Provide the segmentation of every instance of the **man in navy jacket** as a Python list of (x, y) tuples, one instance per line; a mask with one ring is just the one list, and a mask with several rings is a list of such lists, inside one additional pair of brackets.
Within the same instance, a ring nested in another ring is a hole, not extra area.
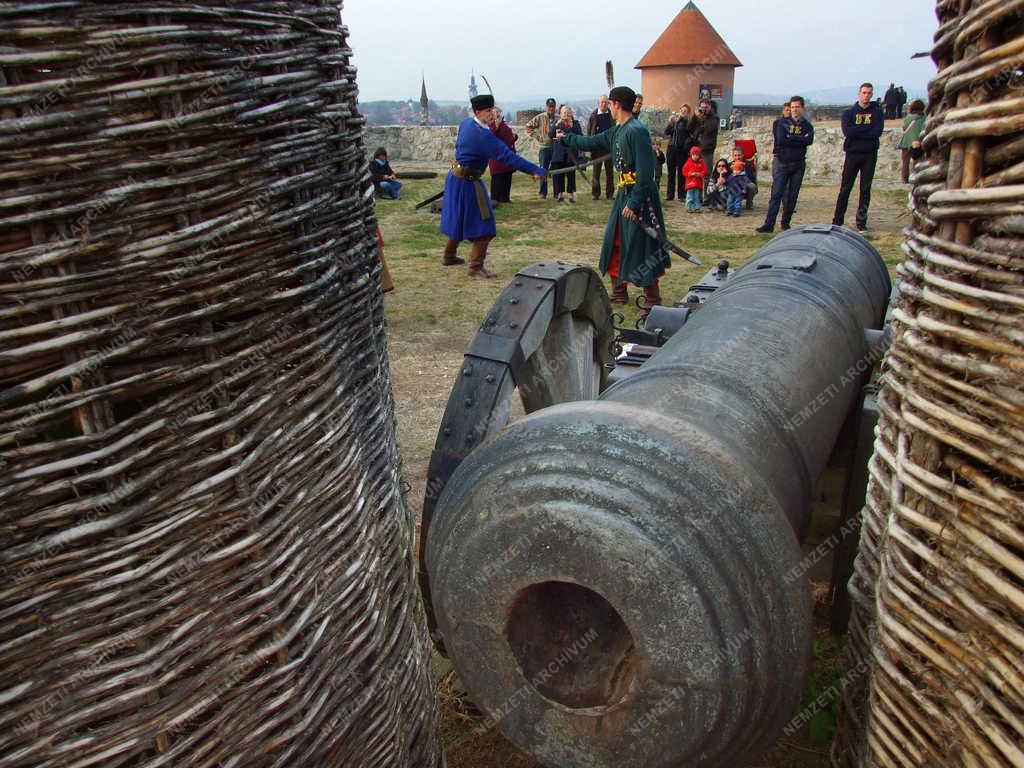
[(763, 233), (772, 233), (781, 206), (782, 212), (781, 229), (789, 230), (806, 167), (806, 150), (814, 142), (814, 128), (804, 116), (805, 100), (798, 95), (790, 99), (790, 116), (777, 121), (774, 132), (774, 142), (778, 161), (773, 172), (772, 191), (765, 223), (755, 231)]
[(860, 231), (867, 229), (867, 219), (871, 195), (871, 187), (876, 166), (881, 134), (884, 128), (884, 116), (881, 108), (873, 99), (873, 86), (867, 82), (860, 86), (857, 102), (842, 114), (842, 128), (845, 139), (844, 144), (845, 158), (840, 189), (833, 218), (833, 224), (842, 226), (855, 179), (860, 174), (859, 200), (856, 215), (856, 228)]

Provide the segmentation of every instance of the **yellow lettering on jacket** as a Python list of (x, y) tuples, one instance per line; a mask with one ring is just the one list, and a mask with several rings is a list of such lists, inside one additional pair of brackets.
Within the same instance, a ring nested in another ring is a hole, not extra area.
[(855, 117), (855, 124), (860, 125), (868, 125), (872, 124), (872, 115), (869, 113), (858, 113)]

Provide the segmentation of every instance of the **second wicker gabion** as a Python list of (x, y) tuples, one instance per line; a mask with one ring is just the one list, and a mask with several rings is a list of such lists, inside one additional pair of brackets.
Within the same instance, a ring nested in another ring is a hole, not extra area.
[(855, 600), (848, 675), (833, 762), (838, 766), (950, 766), (974, 768), (1024, 765), (1024, 238), (1024, 172), (1024, 69), (1024, 30), (1019, 3), (1008, 0), (945, 0), (936, 4), (940, 25), (932, 55), (940, 71), (931, 85), (924, 158), (912, 176), (913, 228), (905, 245), (894, 344), (889, 352), (861, 551), (851, 589)]
[(412, 558), (413, 521), (401, 495), (374, 226), (354, 76), (337, 3), (292, 1), (209, 4), (118, 2), (5, 3), (0, 14), (0, 766), (344, 766), (348, 768), (434, 767), (437, 763), (436, 710)]

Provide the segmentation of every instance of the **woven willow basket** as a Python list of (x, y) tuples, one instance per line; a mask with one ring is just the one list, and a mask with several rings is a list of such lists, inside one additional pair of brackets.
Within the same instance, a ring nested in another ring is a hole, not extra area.
[(413, 524), (401, 494), (374, 230), (353, 69), (337, 2), (0, 3), (0, 766), (436, 766), (436, 713), (412, 558)]
[(937, 3), (940, 26), (932, 55), (940, 72), (932, 83), (924, 147), (928, 155), (912, 175), (913, 227), (906, 242), (894, 345), (889, 354), (861, 551), (851, 588), (855, 603), (850, 644), (851, 684), (845, 689), (833, 764), (845, 766), (964, 766), (971, 768), (1024, 765), (1024, 238), (1024, 4), (1018, 0), (956, 0)]

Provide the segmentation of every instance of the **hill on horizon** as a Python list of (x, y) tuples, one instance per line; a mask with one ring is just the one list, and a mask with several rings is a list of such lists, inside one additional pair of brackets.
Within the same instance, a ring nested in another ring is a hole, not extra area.
[[(734, 98), (734, 102), (739, 105), (780, 105), (795, 94), (801, 95), (811, 103), (826, 105), (834, 105), (851, 104), (856, 100), (859, 84), (844, 86), (839, 86), (823, 89), (797, 90), (791, 93), (737, 92)], [(907, 90), (909, 99), (920, 98), (927, 100), (927, 88), (896, 84), (901, 85)], [(880, 85), (875, 82), (875, 97), (882, 97), (887, 89), (889, 84)]]

